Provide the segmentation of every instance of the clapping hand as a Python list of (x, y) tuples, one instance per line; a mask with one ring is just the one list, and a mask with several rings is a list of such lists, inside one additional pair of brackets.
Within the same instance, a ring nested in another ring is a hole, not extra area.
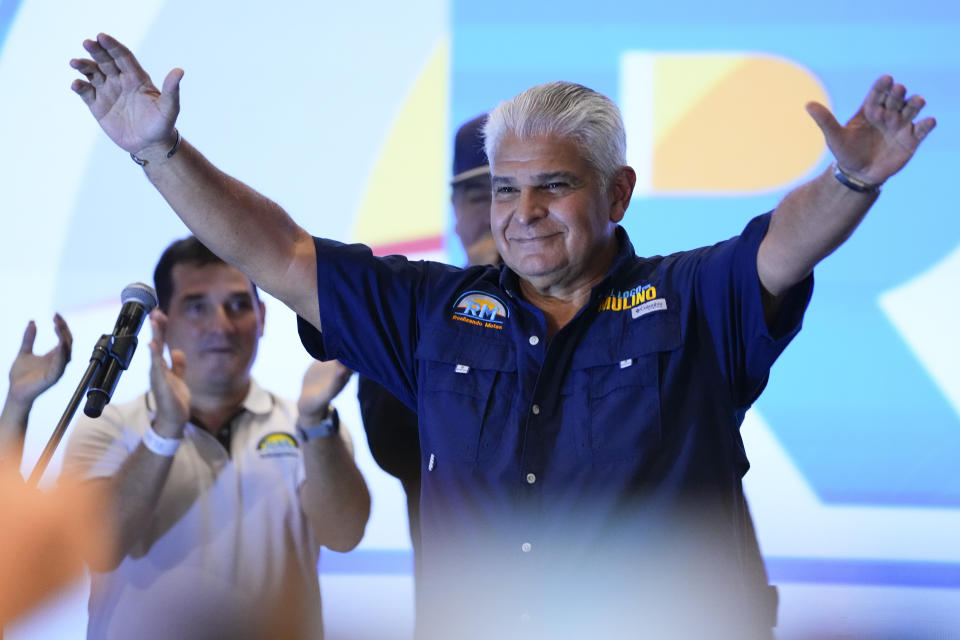
[(166, 362), (163, 355), (167, 322), (165, 314), (157, 309), (150, 313), (150, 319), (153, 337), (149, 345), (151, 354), (150, 382), (157, 404), (154, 430), (163, 437), (175, 439), (181, 437), (186, 424), (190, 417), (190, 392), (184, 380), (184, 373), (186, 366), (185, 354), (179, 349), (170, 349), (170, 365)]
[(63, 317), (56, 313), (54, 317), (54, 328), (59, 342), (47, 353), (40, 355), (32, 353), (37, 331), (37, 325), (31, 319), (24, 332), (20, 349), (11, 367), (9, 375), (10, 384), (8, 392), (7, 404), (24, 409), (28, 412), (35, 398), (52, 386), (62, 375), (71, 357), (72, 343), (72, 335)]
[(320, 421), (325, 415), (329, 404), (343, 389), (354, 372), (335, 360), (325, 362), (315, 361), (309, 366), (304, 375), (301, 393), (298, 403), (298, 407), (302, 422), (309, 424), (314, 424)]

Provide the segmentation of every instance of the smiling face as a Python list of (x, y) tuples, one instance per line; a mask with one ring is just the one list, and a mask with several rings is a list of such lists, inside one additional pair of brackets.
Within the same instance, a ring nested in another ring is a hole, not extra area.
[(264, 305), (255, 296), (252, 284), (238, 269), (222, 263), (215, 263), (199, 266), (188, 263), (177, 263), (171, 269), (172, 293), (167, 312), (166, 340), (170, 347), (182, 350), (186, 358), (185, 380), (191, 392), (209, 395), (230, 395), (246, 387), (249, 381), (249, 372), (255, 358), (259, 339), (263, 333)]
[(632, 189), (632, 170), (624, 166), (605, 188), (596, 172), (574, 141), (553, 136), (541, 136), (523, 140), (507, 132), (499, 142), (492, 164), (493, 202), (491, 212), (491, 226), (500, 254), (507, 265), (541, 294), (562, 296), (564, 292), (591, 286), (604, 276), (616, 253), (615, 226), (623, 217)]

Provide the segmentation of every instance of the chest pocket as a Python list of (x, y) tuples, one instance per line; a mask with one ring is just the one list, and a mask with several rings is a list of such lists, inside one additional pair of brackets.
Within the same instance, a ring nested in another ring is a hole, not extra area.
[(587, 409), (585, 441), (582, 448), (594, 463), (606, 463), (627, 459), (639, 460), (651, 454), (660, 444), (662, 428), (660, 406), (660, 359), (681, 345), (680, 319), (673, 313), (663, 312), (628, 322), (619, 342), (585, 342), (574, 356), (571, 376), (581, 403), (586, 403)]
[(420, 365), (420, 389), (418, 401), (423, 452), (436, 454), (439, 463), (451, 458), (464, 462), (478, 462), (490, 459), (500, 446), (509, 418), (517, 384), (516, 358), (511, 344), (480, 340), (452, 332), (441, 332), (421, 341), (415, 355)]

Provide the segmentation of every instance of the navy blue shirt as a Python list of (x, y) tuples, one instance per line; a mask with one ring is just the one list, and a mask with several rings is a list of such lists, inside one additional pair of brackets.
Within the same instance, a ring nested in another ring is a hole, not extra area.
[[(713, 246), (663, 257), (638, 258), (624, 230), (617, 228), (619, 251), (610, 271), (575, 318), (548, 340), (544, 314), (521, 297), (517, 276), (506, 267), (459, 268), (397, 257), (375, 258), (367, 247), (316, 239), (321, 333), (301, 319), (300, 334), (306, 349), (317, 359), (335, 358), (379, 382), (417, 412), (420, 421), (424, 597), (431, 598), (462, 626), (531, 624), (565, 610), (571, 595), (556, 584), (577, 584), (578, 609), (600, 610), (625, 592), (670, 605), (693, 585), (706, 602), (720, 589), (734, 594), (725, 608), (737, 608), (759, 579), (748, 549), (755, 544), (740, 481), (749, 466), (738, 430), (744, 414), (765, 386), (770, 367), (797, 331), (812, 290), (812, 276), (785, 295), (773, 327), (765, 320), (755, 260), (770, 219), (768, 214), (752, 219), (740, 236)], [(469, 592), (469, 605), (454, 595)]]

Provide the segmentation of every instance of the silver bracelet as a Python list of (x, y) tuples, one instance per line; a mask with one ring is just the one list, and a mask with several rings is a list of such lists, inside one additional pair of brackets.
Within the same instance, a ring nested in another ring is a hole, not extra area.
[[(172, 157), (177, 151), (181, 143), (181, 136), (179, 130), (175, 128), (176, 140), (171, 149), (167, 153), (165, 157), (168, 159)], [(148, 164), (149, 161), (141, 159), (132, 152), (130, 154), (131, 159), (138, 165), (142, 167)]]
[(880, 192), (881, 188), (881, 184), (873, 184), (867, 183), (852, 176), (843, 171), (837, 162), (835, 165), (834, 176), (839, 182), (848, 188), (859, 193), (868, 194), (876, 194)]
[(151, 425), (148, 425), (143, 435), (142, 440), (145, 447), (157, 455), (165, 457), (172, 457), (176, 452), (183, 439), (174, 439), (161, 436), (155, 432)]

